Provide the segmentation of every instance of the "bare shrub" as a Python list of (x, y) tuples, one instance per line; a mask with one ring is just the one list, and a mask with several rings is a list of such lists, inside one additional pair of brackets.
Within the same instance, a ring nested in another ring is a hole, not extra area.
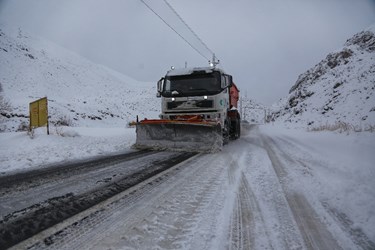
[(23, 121), (19, 124), (19, 125), (17, 129), (17, 132), (28, 131), (29, 131), (29, 124), (27, 122)]
[(57, 127), (56, 125), (55, 130), (55, 134), (59, 136), (62, 136), (63, 132), (63, 128), (61, 127)]
[(364, 131), (373, 133), (374, 131), (375, 133), (375, 125), (367, 125), (364, 130)]
[(35, 135), (35, 130), (33, 129), (29, 130), (28, 129), (27, 133), (31, 139), (33, 139)]
[(344, 122), (335, 122), (334, 124), (330, 124), (326, 123), (327, 124), (318, 126), (316, 127), (310, 128), (307, 130), (313, 132), (322, 131), (338, 131), (339, 133), (348, 132), (354, 130), (354, 126), (351, 125), (351, 124)]
[(66, 115), (64, 116), (58, 117), (56, 120), (51, 122), (53, 125), (58, 126), (72, 126), (73, 124), (72, 120), (67, 116)]
[(0, 113), (4, 113), (11, 112), (12, 110), (12, 108), (10, 102), (7, 100), (1, 95), (0, 96)]
[(353, 126), (353, 131), (356, 132), (362, 132), (363, 131), (362, 126), (356, 125), (358, 126)]
[(340, 133), (359, 132), (364, 132), (362, 131), (370, 132), (374, 132), (375, 130), (375, 125), (367, 125), (363, 130), (362, 126), (357, 125), (357, 126), (352, 125), (346, 122), (342, 122), (340, 121), (338, 122), (333, 123), (335, 124), (330, 124), (326, 123), (325, 125), (321, 125), (316, 127), (308, 128), (308, 131), (312, 132), (323, 131), (336, 131)]
[[(5, 121), (6, 117), (8, 117), (9, 113), (10, 112), (12, 111), (12, 107), (9, 101), (5, 99), (1, 94), (0, 96), (0, 132), (4, 132), (7, 128)], [(1, 84), (0, 87), (1, 88)], [(0, 90), (1, 92), (1, 89)]]

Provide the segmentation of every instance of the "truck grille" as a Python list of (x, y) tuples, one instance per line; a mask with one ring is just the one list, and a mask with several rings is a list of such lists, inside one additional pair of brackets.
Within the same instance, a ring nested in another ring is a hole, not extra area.
[(213, 106), (213, 101), (211, 100), (193, 100), (189, 101), (180, 101), (168, 102), (167, 105), (167, 109), (171, 110), (174, 109), (183, 110), (187, 110), (203, 108), (212, 108)]

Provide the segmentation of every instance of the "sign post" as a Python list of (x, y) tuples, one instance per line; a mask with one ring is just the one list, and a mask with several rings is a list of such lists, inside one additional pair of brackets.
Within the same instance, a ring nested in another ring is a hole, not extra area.
[(30, 114), (30, 132), (33, 128), (45, 126), (47, 127), (47, 134), (49, 135), (48, 111), (48, 102), (47, 97), (44, 97), (29, 104)]

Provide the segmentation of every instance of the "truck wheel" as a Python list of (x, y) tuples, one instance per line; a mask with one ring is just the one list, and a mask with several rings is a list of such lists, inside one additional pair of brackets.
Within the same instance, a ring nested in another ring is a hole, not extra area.
[(228, 123), (229, 122), (225, 121), (223, 131), (223, 145), (228, 144), (230, 135), (230, 129), (228, 125)]
[(240, 119), (236, 118), (236, 119), (231, 121), (231, 131), (230, 135), (231, 139), (235, 140), (239, 138), (240, 136)]
[(241, 134), (241, 123), (240, 119), (237, 119), (236, 126), (237, 124), (236, 129), (236, 139), (240, 138)]

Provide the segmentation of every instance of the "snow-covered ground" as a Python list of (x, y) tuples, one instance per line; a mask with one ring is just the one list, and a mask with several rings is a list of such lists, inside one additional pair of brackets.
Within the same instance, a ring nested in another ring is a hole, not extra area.
[(266, 134), (279, 143), (280, 148), (292, 157), (292, 159), (300, 164), (299, 168), (290, 164), (289, 172), (295, 189), (305, 192), (309, 198), (315, 199), (332, 204), (337, 210), (342, 211), (352, 220), (353, 224), (349, 225), (356, 229), (361, 229), (368, 233), (368, 237), (373, 241), (375, 240), (375, 181), (375, 157), (374, 153), (375, 145), (375, 133), (357, 133), (345, 134), (326, 132), (308, 132), (301, 130), (295, 130), (269, 125), (260, 127), (261, 131)]
[(76, 127), (61, 127), (52, 127), (49, 135), (47, 135), (46, 128), (40, 128), (35, 131), (33, 138), (26, 132), (14, 132), (0, 133), (0, 163), (0, 173), (4, 174), (11, 171), (28, 170), (45, 166), (51, 163), (64, 162), (72, 161), (97, 156), (123, 152), (130, 150), (131, 145), (135, 143), (135, 129), (123, 127), (112, 128)]
[[(209, 249), (223, 249), (241, 245), (245, 249), (250, 246), (256, 249), (311, 249), (309, 244), (334, 247), (340, 246), (344, 249), (360, 249), (366, 246), (373, 247), (375, 240), (375, 181), (374, 156), (375, 138), (374, 133), (356, 133), (344, 134), (328, 132), (309, 132), (272, 125), (262, 125), (243, 129), (244, 133), (241, 138), (226, 145), (220, 153), (203, 155), (192, 161), (179, 171), (175, 177), (144, 194), (143, 198), (129, 206), (107, 211), (109, 217), (98, 222), (93, 220), (94, 226), (86, 228), (87, 232), (75, 239), (73, 246), (65, 239), (61, 242), (68, 246), (99, 249), (105, 247), (132, 249), (147, 248), (155, 245), (156, 248)], [(67, 128), (59, 132), (67, 137), (55, 134), (47, 136), (40, 130), (32, 140), (25, 132), (1, 133), (0, 137), (1, 141), (13, 142), (0, 148), (3, 175), (16, 171), (37, 168), (63, 160), (70, 160), (128, 151), (135, 140), (135, 132), (133, 128)], [(119, 216), (123, 216), (123, 221), (112, 215), (112, 212)]]

